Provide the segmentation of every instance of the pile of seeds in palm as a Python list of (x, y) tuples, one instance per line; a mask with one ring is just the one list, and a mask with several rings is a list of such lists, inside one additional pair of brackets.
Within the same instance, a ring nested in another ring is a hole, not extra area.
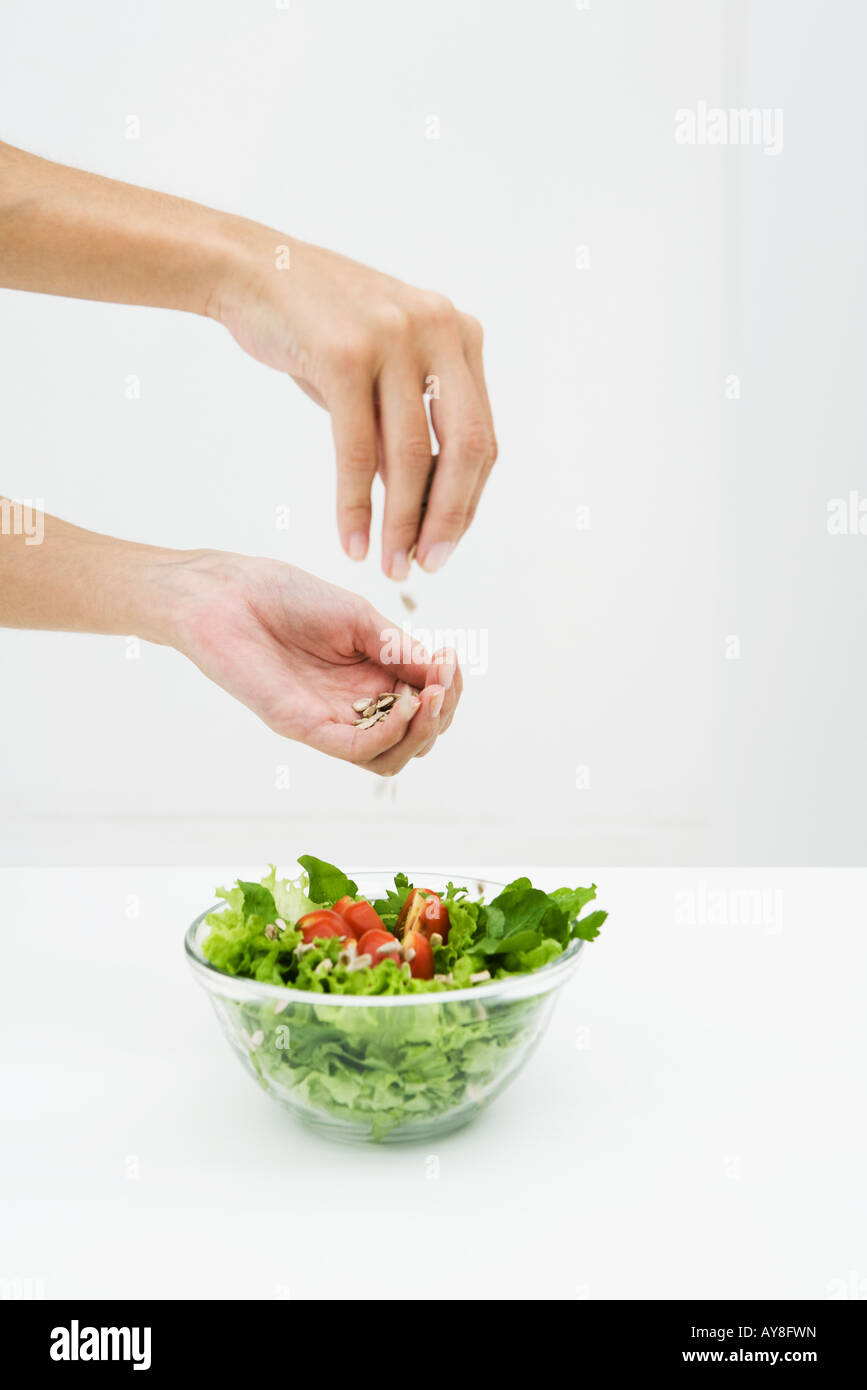
[(353, 721), (354, 725), (361, 728), (369, 728), (380, 720), (385, 718), (399, 698), (398, 694), (392, 691), (383, 693), (377, 696), (368, 695), (358, 698), (353, 704), (353, 709), (360, 717)]

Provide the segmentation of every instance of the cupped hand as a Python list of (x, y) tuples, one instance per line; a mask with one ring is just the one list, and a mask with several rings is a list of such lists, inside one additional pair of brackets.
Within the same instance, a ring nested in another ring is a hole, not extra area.
[[(250, 708), (276, 733), (388, 777), (400, 771), (411, 758), (424, 756), (450, 724), (463, 687), (454, 652), (428, 654), (364, 600), (289, 564), (216, 552), (200, 552), (184, 563), (182, 595), (176, 607), (174, 643), (204, 674)], [(387, 716), (366, 729), (359, 726), (353, 704), (363, 695), (379, 695), (390, 690), (400, 694)]]
[[(208, 312), (224, 324), (241, 346), (257, 360), (291, 375), (332, 417), (338, 472), (338, 524), (342, 546), (352, 559), (363, 560), (369, 545), (372, 482), (378, 471), (386, 484), (381, 567), (393, 580), (405, 580), (413, 555), (429, 573), (441, 568), (469, 526), (496, 456), (495, 434), (482, 363), (482, 332), (479, 323), (440, 295), (419, 290), (337, 254), (260, 228), (245, 234), (229, 270), (210, 299)], [(422, 508), (432, 465), (431, 438), (423, 399), (430, 399), (431, 421), (439, 444), (426, 511)]]

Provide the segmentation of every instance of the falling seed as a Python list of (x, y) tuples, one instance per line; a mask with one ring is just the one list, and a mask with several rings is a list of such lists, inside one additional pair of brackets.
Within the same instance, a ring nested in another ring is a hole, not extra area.
[(406, 593), (401, 593), (400, 596), (401, 601), (408, 612), (412, 613), (416, 610), (417, 604), (413, 597)]

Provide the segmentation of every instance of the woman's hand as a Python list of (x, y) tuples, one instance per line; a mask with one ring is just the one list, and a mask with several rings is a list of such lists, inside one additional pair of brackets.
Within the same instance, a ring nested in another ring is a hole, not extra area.
[[(361, 561), (368, 553), (372, 481), (379, 470), (386, 489), (381, 567), (398, 582), (407, 578), (413, 553), (429, 573), (441, 568), (470, 524), (496, 456), (496, 441), (483, 370), (481, 326), (440, 295), (421, 291), (339, 255), (246, 223), (236, 231), (238, 251), (209, 301), (208, 312), (226, 326), (240, 345), (257, 360), (291, 375), (307, 393), (331, 413), (338, 470), (338, 525), (342, 544), (349, 557)], [(426, 510), (422, 508), (432, 464), (430, 435), (423, 395), (430, 399), (431, 419), (440, 447)]]
[[(339, 255), (290, 238), (273, 229), (196, 204), (61, 166), (0, 143), (0, 285), (61, 295), (174, 308), (211, 316), (224, 324), (247, 353), (292, 377), (331, 414), (337, 455), (339, 531), (344, 548), (353, 559), (364, 559), (369, 543), (371, 485), (378, 470), (386, 485), (382, 569), (395, 580), (406, 579), (413, 551), (426, 571), (439, 569), (469, 525), (497, 453), (483, 369), (480, 325), (441, 296), (418, 290)], [(430, 398), (432, 424), (440, 446), (425, 515), (424, 502), (433, 460), (424, 397)]]
[[(463, 683), (453, 652), (438, 653), (433, 659), (361, 598), (282, 562), (204, 551), (179, 566), (181, 600), (174, 605), (170, 641), (210, 678), (257, 714), (274, 732), (388, 777), (400, 771), (411, 758), (424, 756), (452, 721)], [(401, 692), (386, 718), (367, 728), (358, 727), (353, 703), (363, 695), (378, 695), (387, 691)]]
[[(392, 626), (369, 603), (286, 563), (209, 551), (177, 551), (127, 542), (89, 532), (0, 496), (0, 626), (129, 635), (179, 649), (210, 678), (251, 709), (275, 732), (384, 775), (394, 775), (413, 757), (424, 755), (451, 722), (463, 685), (454, 652), (444, 651), (431, 658), (402, 629)], [(400, 695), (386, 717), (367, 728), (359, 728), (353, 704), (363, 695), (380, 695), (388, 690)]]

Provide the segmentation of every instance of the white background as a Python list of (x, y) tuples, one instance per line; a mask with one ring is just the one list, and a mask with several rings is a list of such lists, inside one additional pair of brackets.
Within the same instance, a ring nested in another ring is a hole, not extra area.
[[(0, 48), (0, 131), (6, 140), (71, 163), (245, 213), (442, 291), (482, 318), (502, 456), (474, 529), (442, 575), (410, 578), (417, 627), (461, 634), (472, 658), (461, 715), (434, 757), (407, 770), (393, 788), (274, 736), (172, 651), (149, 648), (130, 661), (123, 639), (0, 633), (0, 854), (5, 862), (222, 862), (238, 857), (290, 861), (301, 849), (361, 861), (468, 856), (597, 863), (863, 862), (863, 600), (867, 538), (826, 534), (826, 501), (864, 483), (865, 195), (862, 163), (864, 10), (851, 3), (694, 4), (691, 0), (518, 3), (268, 3), (93, 0), (78, 6), (7, 4)], [(333, 521), (334, 465), (327, 419), (287, 380), (250, 361), (215, 324), (167, 312), (56, 300), (0, 291), (1, 488), (91, 528), (173, 546), (210, 545), (282, 557), (359, 590), (399, 621), (406, 612), (374, 560), (357, 568), (340, 555)], [(783, 107), (783, 152), (676, 144), (674, 112), (699, 103)], [(723, 399), (728, 374), (740, 376), (741, 400)], [(280, 505), (291, 507), (290, 530), (274, 527)], [(140, 378), (141, 399), (125, 398), (127, 377)], [(590, 530), (576, 529), (577, 507), (589, 507)], [(140, 120), (140, 139), (126, 139), (128, 117)], [(577, 247), (588, 247), (589, 269), (576, 269)]]
[[(472, 532), (441, 576), (411, 576), (417, 624), (488, 644), (485, 670), (470, 671), (461, 714), (437, 752), (387, 785), (276, 738), (172, 651), (148, 647), (130, 661), (122, 639), (0, 632), (0, 865), (68, 866), (0, 872), (5, 939), (0, 1005), (4, 1126), (1, 1279), (54, 1296), (321, 1296), (394, 1291), (394, 1270), (428, 1296), (819, 1297), (865, 1289), (864, 876), (853, 870), (715, 869), (719, 865), (863, 863), (865, 537), (827, 535), (827, 501), (864, 487), (864, 9), (854, 3), (592, 0), (592, 5), (324, 0), (40, 3), (7, 0), (0, 35), (0, 137), (46, 156), (241, 212), (442, 291), (482, 319), (502, 457)], [(351, 865), (418, 863), (571, 882), (596, 878), (611, 922), (587, 956), (529, 1070), (476, 1125), (441, 1143), (441, 1179), (426, 1182), (424, 1151), (332, 1148), (298, 1128), (244, 1078), (182, 963), (182, 930), (222, 878), (307, 851)], [(393, 585), (340, 556), (333, 521), (334, 467), (327, 419), (290, 383), (249, 360), (213, 324), (173, 314), (0, 292), (0, 489), (90, 528), (172, 546), (210, 545), (285, 558), (362, 592), (391, 616), (405, 613)], [(784, 151), (677, 146), (675, 111), (699, 103), (784, 108)], [(676, 895), (759, 886), (784, 904), (783, 919), (688, 928), (677, 921)], [(724, 400), (728, 375), (740, 377), (741, 399)], [(141, 399), (125, 399), (127, 377), (140, 378)]]
[[(865, 930), (865, 871), (608, 870), (599, 890), (612, 916), (563, 993), (548, 1032), (518, 1080), (469, 1127), (440, 1141), (402, 1146), (342, 1146), (314, 1137), (259, 1090), (237, 1061), (181, 954), (184, 929), (210, 897), (212, 870), (7, 871), (0, 880), (5, 918), (23, 923), (5, 942), (0, 998), (0, 1098), (8, 1127), (0, 1155), (0, 1277), (43, 1297), (117, 1297), (391, 1298), (397, 1287), (424, 1298), (867, 1298), (867, 1134), (863, 1105)], [(529, 868), (545, 887), (575, 880), (575, 868)], [(482, 866), (494, 881), (509, 876), (511, 866)], [(428, 1180), (430, 1155), (439, 1158), (439, 1179)]]

